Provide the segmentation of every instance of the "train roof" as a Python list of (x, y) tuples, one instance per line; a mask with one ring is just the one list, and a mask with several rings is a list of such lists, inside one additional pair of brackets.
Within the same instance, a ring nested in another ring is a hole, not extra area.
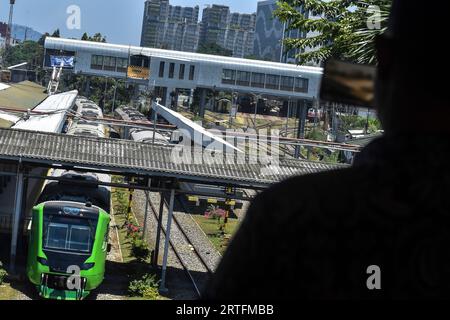
[(110, 175), (91, 173), (85, 173), (73, 171), (68, 171), (60, 169), (53, 171), (52, 176), (64, 178), (71, 181), (48, 181), (44, 188), (44, 189), (40, 196), (39, 203), (51, 201), (70, 201), (78, 203), (83, 203), (90, 202), (94, 205), (101, 208), (107, 212), (110, 212), (110, 198), (111, 196), (109, 187), (92, 185), (88, 186), (83, 183), (88, 182), (99, 182), (110, 183), (111, 179)]
[(137, 110), (131, 107), (123, 107), (115, 110), (115, 113), (119, 115), (122, 119), (122, 120), (129, 121), (144, 121), (149, 122), (146, 116)]
[(136, 130), (130, 133), (133, 141), (140, 142), (150, 142), (154, 139), (152, 138), (155, 137), (155, 142), (169, 144), (169, 139), (163, 135), (159, 133), (152, 130)]
[(24, 118), (18, 121), (12, 128), (17, 129), (37, 131), (44, 132), (59, 133), (62, 131), (66, 117), (68, 111), (74, 106), (75, 100), (79, 92), (75, 90), (58, 94), (52, 95), (45, 99), (43, 102), (32, 110), (40, 113), (32, 114), (27, 118)]

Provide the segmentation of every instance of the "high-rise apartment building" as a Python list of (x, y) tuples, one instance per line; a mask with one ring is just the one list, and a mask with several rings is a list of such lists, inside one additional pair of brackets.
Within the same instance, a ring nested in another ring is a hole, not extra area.
[[(296, 56), (299, 52), (299, 50), (291, 50), (287, 52), (282, 44), (284, 38), (304, 38), (316, 35), (299, 30), (292, 30), (286, 31), (286, 25), (274, 16), (273, 13), (277, 7), (276, 0), (268, 0), (264, 1), (258, 2), (256, 18), (256, 29), (254, 41), (254, 56), (260, 59), (277, 62), (290, 63), (297, 63), (299, 62)], [(302, 10), (300, 7), (298, 10)]]
[(200, 35), (200, 44), (204, 44), (213, 43), (231, 51), (234, 57), (245, 57), (253, 54), (253, 46), (255, 30), (256, 14), (249, 14), (231, 13), (228, 6), (217, 5), (213, 5), (205, 8), (203, 12)]
[(171, 6), (168, 0), (146, 0), (145, 6), (141, 39), (141, 46), (191, 52), (197, 52), (200, 29), (198, 22), (199, 18), (199, 6), (191, 7)]
[(228, 6), (218, 5), (207, 6), (203, 11), (202, 20), (199, 24), (199, 7), (188, 7), (174, 6), (170, 5), (169, 0), (146, 0), (145, 7), (141, 39), (141, 46), (191, 52), (195, 52), (200, 44), (209, 44), (213, 43), (223, 48), (231, 51), (234, 57), (245, 57), (253, 54), (256, 20), (256, 14), (249, 14), (231, 13)]

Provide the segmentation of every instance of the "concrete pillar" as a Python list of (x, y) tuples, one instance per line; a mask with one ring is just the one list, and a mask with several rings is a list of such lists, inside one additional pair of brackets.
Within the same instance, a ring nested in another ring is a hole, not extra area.
[(84, 93), (87, 98), (89, 98), (90, 94), (90, 76), (86, 76), (86, 82), (85, 91)]
[(21, 211), (23, 204), (22, 205), (23, 194), (24, 178), (22, 170), (18, 168), (18, 172), (16, 176), (16, 188), (15, 197), (14, 214), (12, 228), (12, 233), (10, 253), (10, 272), (15, 275), (16, 267), (17, 245), (18, 241), (20, 225)]
[(207, 93), (205, 88), (201, 88), (197, 89), (200, 90), (200, 105), (199, 116), (203, 118), (205, 114), (206, 97), (206, 93)]
[[(299, 110), (299, 122), (297, 136), (298, 139), (303, 139), (305, 138), (305, 134), (306, 122), (308, 106), (306, 100), (301, 100), (297, 102), (297, 107)], [(296, 146), (295, 149), (295, 158), (300, 158), (300, 146)]]
[(192, 110), (192, 104), (194, 100), (194, 89), (190, 89), (190, 93), (188, 101), (188, 109), (191, 110)]
[[(146, 238), (147, 226), (148, 215), (150, 198), (149, 197), (149, 191), (145, 190), (144, 192), (146, 201), (145, 210), (144, 220), (143, 227), (143, 231), (144, 239)], [(151, 180), (149, 177), (148, 183), (148, 187), (151, 187)]]
[(173, 215), (174, 201), (175, 189), (172, 187), (171, 191), (169, 209), (166, 229), (165, 244), (164, 251), (163, 264), (162, 271), (161, 282), (159, 290), (162, 293), (166, 293), (168, 290), (166, 286), (166, 277), (167, 267), (168, 255), (170, 240), (170, 234)]
[(172, 97), (172, 93), (175, 89), (176, 88), (168, 87), (167, 86), (167, 91), (164, 102), (165, 102), (164, 106), (168, 108), (171, 108)]
[(156, 268), (158, 262), (159, 254), (160, 241), (161, 237), (162, 226), (162, 222), (164, 206), (164, 196), (162, 192), (160, 194), (160, 204), (158, 220), (157, 229), (155, 248), (153, 259), (153, 266)]

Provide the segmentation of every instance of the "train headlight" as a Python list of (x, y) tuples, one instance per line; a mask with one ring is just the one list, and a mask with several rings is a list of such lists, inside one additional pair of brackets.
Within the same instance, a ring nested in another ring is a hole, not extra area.
[(87, 270), (92, 269), (95, 265), (95, 263), (85, 263), (81, 266), (81, 270)]
[(41, 264), (45, 266), (48, 266), (48, 260), (44, 258), (38, 257), (37, 256), (37, 261)]

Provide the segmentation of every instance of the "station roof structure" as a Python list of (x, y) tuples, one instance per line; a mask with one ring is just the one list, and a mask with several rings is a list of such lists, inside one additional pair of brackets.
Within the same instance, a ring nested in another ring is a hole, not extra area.
[(12, 128), (15, 129), (32, 130), (44, 132), (61, 132), (67, 113), (72, 107), (78, 94), (78, 90), (75, 90), (49, 96), (41, 103), (31, 110), (37, 113), (31, 115), (27, 118), (19, 120)]
[(218, 163), (217, 160), (207, 161), (200, 164), (178, 163), (173, 160), (173, 147), (161, 146), (122, 140), (82, 137), (59, 134), (9, 129), (0, 129), (0, 161), (10, 161), (19, 162), (38, 167), (45, 166), (56, 168), (62, 166), (76, 168), (86, 168), (106, 172), (157, 177), (175, 179), (182, 181), (206, 183), (221, 185), (232, 185), (238, 187), (266, 188), (277, 182), (296, 175), (302, 175), (346, 167), (342, 165), (335, 165), (291, 159), (280, 159), (279, 165), (268, 166), (263, 164), (256, 164), (246, 163), (240, 164)]
[[(23, 110), (32, 109), (46, 99), (48, 95), (44, 92), (45, 88), (39, 85), (29, 81), (19, 82), (21, 83), (8, 84), (0, 83), (0, 108)], [(16, 122), (14, 117), (9, 118), (4, 114), (8, 111), (4, 111), (0, 117), (0, 127), (11, 127)]]

